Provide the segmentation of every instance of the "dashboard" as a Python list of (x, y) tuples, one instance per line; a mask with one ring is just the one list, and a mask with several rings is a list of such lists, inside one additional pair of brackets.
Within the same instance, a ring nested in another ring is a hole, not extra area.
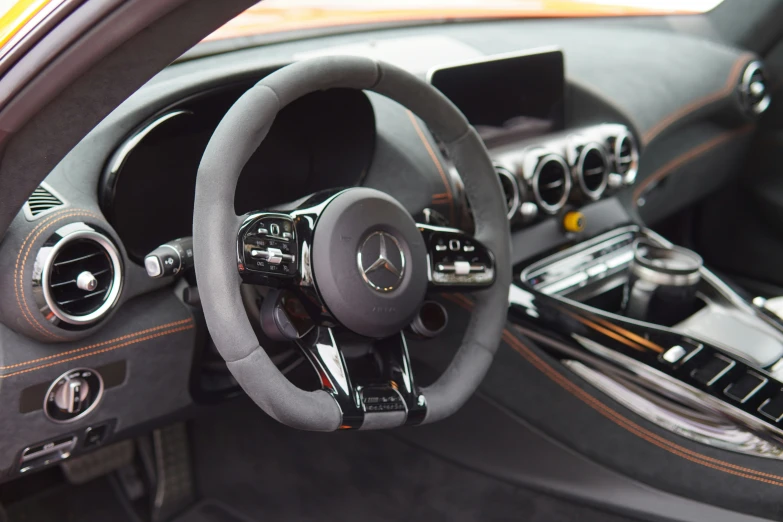
[[(203, 151), (223, 115), (242, 93), (252, 86), (248, 81), (193, 95), (164, 109), (142, 124), (119, 147), (109, 160), (99, 187), (101, 209), (120, 236), (131, 258), (137, 262), (157, 246), (175, 238), (191, 235), (196, 174)], [(236, 194), (235, 209), (238, 215), (296, 200), (317, 191), (360, 184), (370, 165), (375, 137), (374, 113), (366, 95), (359, 91), (343, 89), (315, 92), (297, 100), (280, 112), (267, 137), (245, 166)]]
[[(226, 110), (250, 86), (283, 64), (321, 54), (362, 54), (393, 63), (431, 81), (464, 110), (484, 138), (505, 193), (516, 263), (631, 221), (658, 221), (693, 203), (737, 176), (737, 160), (747, 151), (759, 101), (748, 96), (748, 72), (758, 60), (751, 53), (672, 32), (567, 20), (541, 21), (525, 20), (393, 29), (284, 42), (175, 62), (127, 100), (75, 147), (30, 198), (0, 245), (0, 286), (14, 290), (0, 304), (0, 426), (0, 480), (53, 463), (55, 457), (91, 450), (89, 434), (102, 427), (99, 445), (209, 401), (213, 390), (226, 389), (225, 378), (204, 369), (216, 361), (199, 310), (194, 275), (150, 280), (143, 266), (143, 256), (165, 242), (191, 234), (195, 176), (205, 145)], [(282, 205), (320, 190), (360, 184), (390, 193), (421, 221), (471, 229), (470, 208), (458, 175), (424, 123), (396, 103), (373, 93), (328, 89), (302, 98), (281, 111), (267, 138), (244, 168), (234, 206), (238, 214)], [(51, 406), (58, 384), (81, 378), (97, 391), (74, 416), (61, 417)], [(43, 446), (62, 448), (61, 453), (38, 455)], [(283, 348), (275, 358), (282, 367), (290, 363)], [(78, 281), (81, 272), (97, 273), (95, 281)], [(655, 60), (639, 60), (653, 52)]]

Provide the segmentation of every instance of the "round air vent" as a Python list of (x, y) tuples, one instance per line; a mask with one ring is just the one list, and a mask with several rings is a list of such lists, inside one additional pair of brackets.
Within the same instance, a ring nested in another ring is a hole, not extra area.
[(759, 115), (767, 110), (771, 102), (771, 97), (767, 89), (767, 82), (762, 63), (758, 61), (754, 61), (747, 66), (740, 81), (739, 90), (741, 102), (747, 113), (753, 115)]
[(549, 214), (553, 214), (560, 210), (567, 200), (571, 189), (571, 180), (568, 167), (564, 159), (556, 154), (550, 154), (541, 158), (536, 168), (531, 182), (533, 194), (540, 208)]
[(118, 301), (122, 283), (122, 266), (119, 253), (112, 241), (104, 234), (90, 226), (82, 223), (75, 223), (62, 228), (55, 233), (39, 251), (33, 281), (33, 289), (41, 311), (49, 321), (62, 327), (71, 329), (90, 326), (104, 317)]
[(587, 144), (582, 150), (577, 161), (575, 168), (575, 176), (581, 192), (588, 198), (592, 200), (596, 200), (600, 198), (606, 188), (609, 171), (609, 163), (603, 150), (598, 144)]
[(498, 174), (505, 197), (507, 206), (507, 215), (510, 220), (519, 209), (521, 197), (519, 185), (516, 176), (506, 168), (496, 165), (495, 168)]
[(638, 170), (638, 163), (639, 157), (636, 143), (632, 135), (628, 132), (623, 132), (611, 140), (612, 147), (612, 151), (614, 158), (614, 171), (622, 176), (623, 184), (630, 185), (634, 183)]

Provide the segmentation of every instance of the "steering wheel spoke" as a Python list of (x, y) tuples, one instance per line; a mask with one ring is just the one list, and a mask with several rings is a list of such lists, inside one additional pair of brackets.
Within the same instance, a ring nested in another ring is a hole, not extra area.
[(428, 272), (430, 291), (467, 291), (485, 288), (491, 286), (495, 279), (495, 258), (491, 250), (470, 235), (458, 229), (422, 224), (417, 224), (427, 246)]
[[(317, 327), (297, 342), (317, 373), (323, 390), (332, 396), (342, 411), (341, 429), (381, 429), (421, 423), (426, 415), (426, 400), (416, 387), (412, 370), (405, 337), (402, 333), (380, 340), (361, 337), (339, 328)], [(351, 366), (365, 366), (374, 364), (377, 371), (351, 373)], [(374, 377), (366, 377), (367, 373)]]

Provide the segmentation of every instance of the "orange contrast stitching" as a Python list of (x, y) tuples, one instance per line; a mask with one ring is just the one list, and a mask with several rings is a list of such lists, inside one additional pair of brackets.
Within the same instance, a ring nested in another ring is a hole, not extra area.
[(455, 213), (453, 197), (451, 190), (451, 186), (449, 182), (444, 169), (442, 165), (423, 132), (415, 117), (411, 111), (406, 110), (408, 116), (419, 138), (423, 144), (436, 167), (439, 173), (445, 188), (445, 195), (450, 208), (450, 219), (453, 224), (455, 220)]
[(752, 123), (739, 129), (723, 133), (680, 155), (671, 160), (641, 182), (634, 191), (633, 198), (633, 203), (636, 207), (639, 198), (647, 189), (649, 185), (666, 177), (683, 165), (732, 138), (738, 136), (747, 132), (753, 128)]
[[(50, 332), (43, 326), (37, 322), (26, 301), (21, 298), (24, 294), (24, 266), (30, 251), (36, 240), (44, 230), (48, 228), (50, 225), (68, 217), (83, 216), (87, 216), (97, 218), (95, 214), (88, 211), (72, 209), (48, 216), (29, 233), (20, 246), (16, 261), (14, 273), (14, 285), (18, 307), (26, 321), (33, 327), (48, 336), (55, 339), (64, 339), (62, 337)], [(38, 232), (29, 244), (28, 250), (21, 265), (21, 273), (19, 272), (21, 255), (30, 238), (37, 230)], [(25, 304), (25, 308), (22, 307), (23, 300)]]
[(718, 91), (700, 98), (677, 110), (664, 118), (652, 127), (644, 134), (643, 139), (644, 145), (648, 144), (665, 129), (678, 120), (693, 112), (722, 98), (729, 96), (733, 91), (739, 79), (739, 75), (742, 67), (755, 57), (749, 53), (745, 53), (738, 58), (734, 63), (728, 77), (725, 86)]
[[(678, 445), (647, 430), (629, 420), (596, 399), (554, 370), (507, 330), (504, 340), (527, 360), (559, 385), (603, 415), (622, 427), (649, 442), (665, 450), (692, 461), (722, 471), (753, 479), (771, 483), (775, 485), (783, 486), (783, 477), (739, 466), (707, 456)], [(752, 475), (736, 473), (734, 469), (747, 472)], [(759, 477), (768, 477), (773, 479), (772, 481), (760, 479)], [(708, 464), (712, 461), (718, 465)]]
[(188, 330), (193, 329), (195, 325), (191, 324), (186, 326), (181, 327), (138, 338), (116, 345), (110, 347), (69, 358), (34, 367), (3, 375), (0, 375), (0, 379), (4, 379), (10, 377), (38, 370), (87, 357), (115, 350), (127, 346), (153, 339)]
[[(664, 450), (694, 463), (733, 475), (777, 486), (783, 487), (783, 477), (740, 466), (704, 455), (679, 445), (640, 426), (613, 410), (560, 374), (534, 353), (506, 328), (503, 333), (503, 340), (512, 348), (540, 371), (557, 384), (599, 413), (624, 429), (654, 445)], [(453, 296), (442, 296), (471, 312), (473, 303), (463, 296), (458, 294)]]
[(62, 357), (75, 353), (86, 351), (95, 348), (112, 344), (116, 342), (159, 330), (192, 322), (192, 318), (189, 318), (169, 323), (128, 334), (112, 339), (83, 347), (52, 355), (36, 359), (13, 364), (8, 366), (0, 366), (0, 370), (8, 370), (44, 361)]

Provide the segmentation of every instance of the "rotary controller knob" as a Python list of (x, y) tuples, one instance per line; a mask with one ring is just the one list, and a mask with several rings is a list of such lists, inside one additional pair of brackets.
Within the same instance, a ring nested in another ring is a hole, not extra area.
[(75, 420), (85, 415), (94, 409), (102, 397), (103, 387), (103, 381), (99, 374), (92, 369), (81, 368), (67, 372), (54, 381), (48, 390), (44, 406), (44, 411), (49, 418), (56, 422), (67, 422)]

